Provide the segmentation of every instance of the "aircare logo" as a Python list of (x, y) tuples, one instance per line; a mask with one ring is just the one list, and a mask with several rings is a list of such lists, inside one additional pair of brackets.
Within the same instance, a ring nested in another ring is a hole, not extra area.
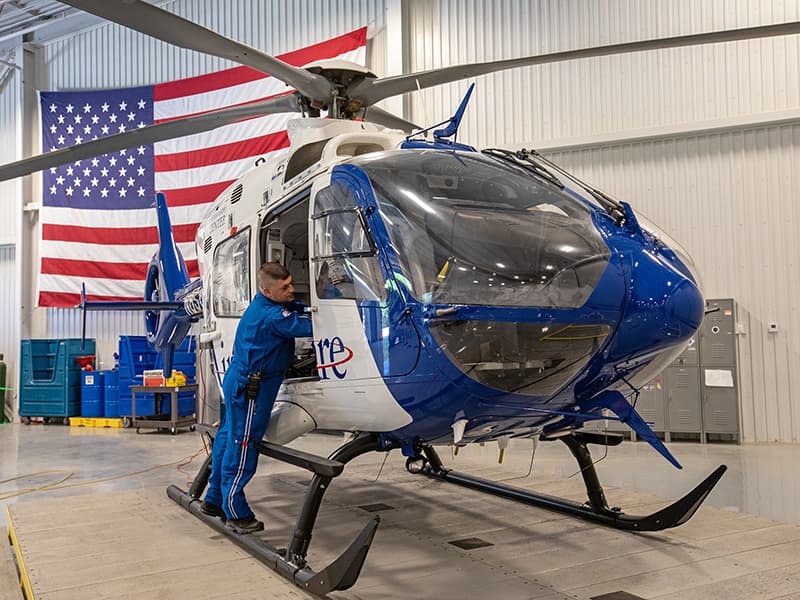
[(330, 371), (336, 379), (344, 379), (347, 374), (347, 369), (341, 367), (353, 358), (353, 352), (349, 347), (345, 346), (340, 337), (337, 336), (329, 339), (327, 338), (320, 339), (316, 345), (317, 363), (317, 368), (320, 379), (330, 379), (328, 372)]

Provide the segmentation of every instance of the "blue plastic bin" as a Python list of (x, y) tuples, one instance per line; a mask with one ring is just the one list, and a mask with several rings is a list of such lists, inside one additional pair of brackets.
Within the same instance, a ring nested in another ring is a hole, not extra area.
[(81, 339), (29, 339), (21, 341), (20, 402), (19, 412), (20, 416), (61, 417), (76, 416), (80, 414), (81, 390), (81, 368), (75, 360), (78, 356), (95, 355), (95, 342), (92, 338), (85, 340), (85, 346)]
[(119, 387), (118, 370), (112, 370), (104, 371), (104, 414), (106, 418), (117, 418), (120, 416), (119, 411)]
[(104, 371), (83, 371), (81, 377), (81, 417), (99, 418), (104, 416)]

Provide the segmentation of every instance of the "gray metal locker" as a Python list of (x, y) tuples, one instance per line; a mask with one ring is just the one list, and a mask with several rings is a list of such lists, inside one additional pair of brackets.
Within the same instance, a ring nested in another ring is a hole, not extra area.
[(703, 434), (719, 434), (732, 435), (739, 439), (739, 408), (737, 388), (738, 374), (736, 355), (736, 311), (734, 299), (714, 299), (707, 301), (707, 308), (720, 308), (715, 312), (707, 314), (700, 331), (700, 362), (703, 418)]
[(641, 388), (635, 408), (646, 422), (650, 425), (653, 430), (657, 432), (664, 432), (666, 429), (666, 421), (665, 398), (663, 377), (660, 373), (654, 380)]
[(719, 310), (706, 315), (700, 330), (700, 363), (705, 368), (716, 366), (732, 367), (736, 365), (735, 314), (734, 300), (730, 299), (707, 300), (707, 310), (719, 307)]
[(700, 397), (700, 372), (697, 366), (684, 367), (680, 366), (671, 366), (666, 369), (667, 409), (667, 425), (669, 433), (702, 433), (702, 411)]
[(684, 349), (679, 356), (677, 356), (669, 366), (682, 366), (699, 365), (699, 345), (697, 337), (692, 337)]

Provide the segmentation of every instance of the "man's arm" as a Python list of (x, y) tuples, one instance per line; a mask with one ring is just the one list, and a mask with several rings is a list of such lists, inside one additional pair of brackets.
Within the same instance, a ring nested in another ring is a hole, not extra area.
[(281, 336), (289, 338), (302, 337), (312, 337), (312, 324), (309, 316), (288, 309), (284, 309), (280, 317), (273, 322), (273, 326), (276, 333)]

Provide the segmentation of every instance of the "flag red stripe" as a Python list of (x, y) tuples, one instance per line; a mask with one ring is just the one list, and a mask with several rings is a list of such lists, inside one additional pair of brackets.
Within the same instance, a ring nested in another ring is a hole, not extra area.
[[(234, 180), (225, 181), (186, 188), (166, 189), (161, 189), (157, 191), (164, 192), (169, 207), (200, 205), (214, 201)], [(202, 217), (202, 211), (197, 215)]]
[(203, 149), (169, 154), (155, 155), (154, 161), (156, 172), (170, 171), (195, 168), (252, 157), (283, 148), (288, 147), (289, 139), (286, 130), (262, 136)]
[[(41, 273), (77, 277), (141, 281), (145, 279), (149, 263), (129, 263), (94, 261), (86, 261), (80, 260), (42, 257)], [(198, 276), (197, 260), (187, 260), (186, 264), (191, 276)]]
[[(154, 85), (154, 101), (167, 100), (212, 91), (257, 80), (264, 77), (263, 73), (249, 67), (234, 67), (234, 68), (204, 75)], [(366, 44), (366, 28), (360, 29), (326, 41), (278, 56), (279, 59), (294, 66), (301, 66), (318, 59), (319, 55), (328, 56), (336, 56), (348, 51), (356, 49)]]
[[(56, 292), (50, 291), (43, 291), (39, 293), (38, 307), (75, 307), (80, 304), (81, 298), (79, 293)], [(86, 295), (87, 301), (142, 301), (142, 296), (134, 297), (120, 296)]]
[[(42, 228), (42, 239), (44, 240), (109, 245), (133, 245), (158, 244), (158, 227), (103, 228), (62, 225), (43, 223)], [(194, 242), (199, 223), (172, 226), (175, 243)]]

